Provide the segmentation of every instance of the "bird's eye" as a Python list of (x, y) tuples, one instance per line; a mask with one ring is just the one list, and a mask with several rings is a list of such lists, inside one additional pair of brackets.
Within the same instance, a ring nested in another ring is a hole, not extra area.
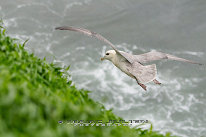
[(109, 53), (106, 53), (106, 55), (109, 55)]

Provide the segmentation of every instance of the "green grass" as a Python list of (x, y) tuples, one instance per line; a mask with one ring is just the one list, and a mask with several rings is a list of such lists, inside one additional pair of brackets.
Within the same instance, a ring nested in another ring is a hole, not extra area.
[[(0, 137), (12, 137), (16, 136), (21, 137), (56, 137), (60, 136), (92, 137), (96, 136), (113, 137), (159, 137), (170, 136), (170, 134), (162, 135), (157, 132), (152, 131), (152, 128), (149, 130), (134, 129), (127, 126), (96, 127), (88, 126), (90, 127), (73, 126), (65, 123), (66, 120), (100, 120), (104, 121), (113, 120), (120, 120), (121, 118), (113, 114), (112, 110), (106, 110), (102, 104), (94, 101), (88, 97), (88, 91), (84, 90), (78, 90), (75, 86), (71, 85), (72, 82), (67, 80), (67, 78), (64, 74), (70, 68), (64, 68), (64, 69), (57, 67), (52, 63), (47, 63), (45, 59), (40, 59), (32, 54), (28, 53), (24, 48), (25, 44), (18, 44), (18, 42), (5, 34), (5, 29), (1, 27), (0, 30)], [(59, 120), (64, 120), (63, 124), (58, 123)]]

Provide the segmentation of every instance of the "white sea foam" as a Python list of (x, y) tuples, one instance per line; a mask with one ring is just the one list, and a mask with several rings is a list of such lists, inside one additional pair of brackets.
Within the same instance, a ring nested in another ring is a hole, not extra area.
[(201, 52), (187, 51), (182, 51), (180, 52), (176, 52), (174, 53), (181, 54), (186, 54), (200, 57), (203, 57), (204, 53), (205, 52)]
[(87, 5), (93, 1), (91, 0), (85, 0), (81, 1), (77, 0), (79, 1), (68, 2), (68, 3), (64, 9), (63, 14), (63, 16), (66, 16), (67, 11), (74, 7), (74, 6), (78, 6)]
[(4, 20), (4, 25), (7, 27), (17, 27), (17, 25), (16, 18), (9, 18), (11, 19)]

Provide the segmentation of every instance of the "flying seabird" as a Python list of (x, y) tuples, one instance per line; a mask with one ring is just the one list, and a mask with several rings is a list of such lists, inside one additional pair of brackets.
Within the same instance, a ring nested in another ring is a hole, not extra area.
[(98, 39), (110, 45), (113, 50), (106, 51), (105, 55), (101, 58), (102, 62), (104, 60), (108, 60), (112, 62), (115, 66), (132, 78), (135, 79), (138, 84), (146, 91), (146, 87), (144, 84), (148, 83), (152, 81), (156, 84), (160, 85), (161, 83), (160, 82), (156, 80), (157, 69), (156, 68), (156, 64), (148, 65), (144, 65), (144, 63), (146, 63), (157, 60), (166, 59), (180, 61), (194, 64), (203, 65), (203, 64), (192, 61), (168, 54), (156, 51), (153, 51), (146, 53), (138, 55), (134, 55), (127, 53), (123, 51), (119, 51), (111, 42), (99, 34), (83, 28), (79, 28), (73, 27), (64, 26), (62, 27), (57, 27), (54, 29), (59, 30), (66, 30), (79, 32), (84, 34)]

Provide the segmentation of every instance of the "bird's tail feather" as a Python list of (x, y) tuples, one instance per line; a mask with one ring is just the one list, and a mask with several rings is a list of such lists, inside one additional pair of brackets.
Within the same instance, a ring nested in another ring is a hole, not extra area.
[(133, 69), (133, 74), (140, 83), (145, 84), (152, 81), (156, 78), (157, 71), (156, 66), (155, 64), (151, 64), (153, 65), (141, 66), (140, 66), (134, 70)]

